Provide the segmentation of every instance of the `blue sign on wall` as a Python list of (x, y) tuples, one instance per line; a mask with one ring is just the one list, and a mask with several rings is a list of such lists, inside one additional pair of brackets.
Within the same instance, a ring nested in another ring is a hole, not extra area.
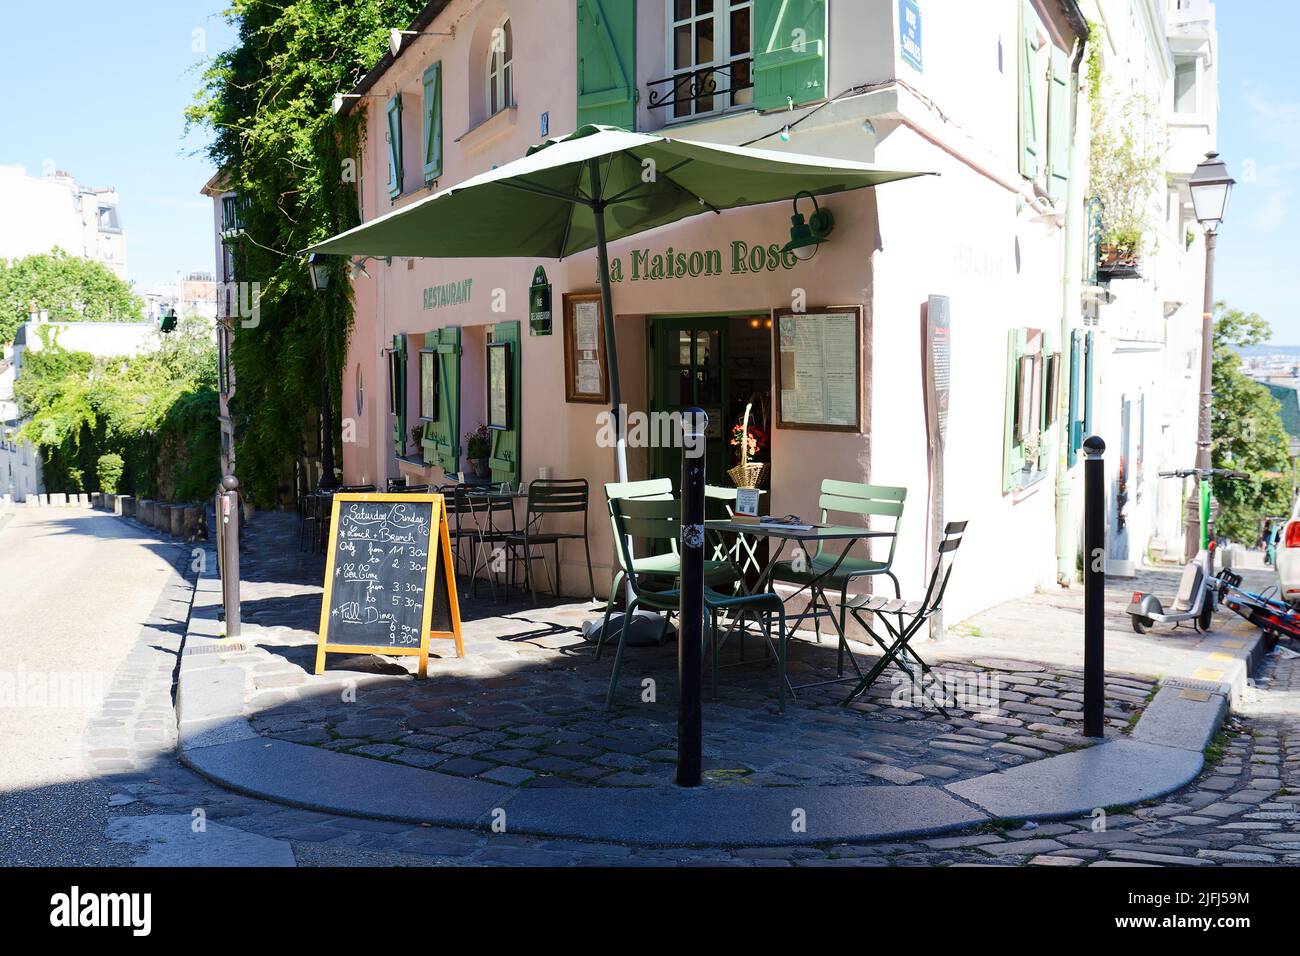
[(922, 71), (922, 47), (921, 16), (917, 0), (898, 0), (900, 53), (903, 60), (919, 71)]

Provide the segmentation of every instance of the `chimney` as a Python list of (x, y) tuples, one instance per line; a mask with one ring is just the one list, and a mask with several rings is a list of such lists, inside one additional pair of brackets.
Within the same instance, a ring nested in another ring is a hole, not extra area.
[(36, 323), (40, 321), (40, 313), (37, 304), (35, 300), (30, 300), (28, 307), (28, 322)]

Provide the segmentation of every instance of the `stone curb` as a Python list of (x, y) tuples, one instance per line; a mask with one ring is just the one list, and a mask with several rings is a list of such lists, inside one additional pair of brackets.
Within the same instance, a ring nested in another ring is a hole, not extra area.
[(515, 788), (259, 736), (242, 715), (245, 687), (242, 667), (225, 663), (226, 655), (244, 652), (243, 642), (222, 639), (217, 615), (221, 599), (214, 552), (208, 549), (209, 559), (197, 582), (178, 675), (177, 702), (181, 762), (212, 782), (237, 792), (309, 810), (400, 822), (484, 829), (501, 820), (509, 832), (647, 846), (767, 846), (909, 838), (958, 830), (993, 821), (1073, 817), (1161, 797), (1186, 785), (1201, 771), (1204, 751), (1265, 648), (1262, 633), (1211, 633), (1188, 655), (1186, 667), (1168, 676), (1130, 735), (948, 785), (747, 788), (742, 786), (717, 789)]

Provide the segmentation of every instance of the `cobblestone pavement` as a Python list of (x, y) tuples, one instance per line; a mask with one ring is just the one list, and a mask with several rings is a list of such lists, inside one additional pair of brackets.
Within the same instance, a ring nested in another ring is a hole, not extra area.
[[(174, 756), (174, 725), (166, 719), (155, 729), (158, 703), (170, 699), (177, 654), (169, 608), (178, 592), (165, 591), (134, 648), (122, 664), (92, 728), (119, 731), (120, 754), (87, 753), (86, 773), (96, 781), (95, 798), (104, 800), (108, 832), (141, 834), (154, 821), (204, 819), (212, 832), (227, 828), (290, 848), (296, 865), (718, 865), (723, 866), (1060, 865), (1293, 865), (1300, 862), (1300, 663), (1281, 654), (1271, 655), (1222, 736), (1211, 749), (1212, 765), (1189, 787), (1159, 802), (1098, 817), (1028, 826), (987, 827), (909, 841), (774, 848), (642, 848), (531, 837), (508, 832), (494, 834), (342, 817), (282, 806), (224, 791), (179, 765)], [(144, 859), (146, 845), (138, 841), (116, 844), (128, 858)], [(189, 551), (176, 545), (171, 556), (179, 570), (187, 570)], [(36, 862), (40, 853), (0, 862)], [(260, 600), (279, 600), (268, 590)], [(281, 574), (275, 588), (287, 587)]]
[[(255, 689), (246, 710), (256, 729), (267, 736), (513, 786), (671, 787), (676, 761), (676, 645), (627, 649), (616, 708), (602, 710), (613, 650), (598, 662), (577, 627), (596, 610), (582, 603), (535, 607), (517, 599), (495, 606), (481, 587), (479, 597), (462, 597), (467, 656), (461, 661), (447, 654), (431, 662), (428, 681), (413, 679), (414, 659), (332, 656), (327, 674), (313, 677), (320, 597), (318, 559), (283, 556), (252, 560), (245, 642), (258, 645), (239, 657)], [(704, 749), (709, 786), (768, 786), (951, 782), (1094, 744), (1082, 735), (1082, 671), (994, 658), (951, 664), (936, 671), (956, 688), (949, 718), (917, 699), (902, 672), (892, 669), (848, 709), (840, 705), (851, 684), (838, 683), (802, 690), (782, 717), (777, 710), (775, 667), (765, 660), (758, 638), (748, 640), (748, 663), (741, 663), (738, 638), (723, 647), (718, 699), (705, 706)], [(1110, 675), (1106, 713), (1112, 734), (1124, 733), (1136, 720), (1155, 686), (1149, 678)], [(796, 685), (837, 677), (833, 637), (818, 645), (809, 632), (790, 642), (788, 669)], [(259, 536), (284, 539), (290, 516), (260, 516), (249, 532), (249, 554), (274, 555), (275, 548), (257, 546)], [(877, 656), (856, 644), (864, 668)], [(288, 571), (295, 580), (277, 582)]]

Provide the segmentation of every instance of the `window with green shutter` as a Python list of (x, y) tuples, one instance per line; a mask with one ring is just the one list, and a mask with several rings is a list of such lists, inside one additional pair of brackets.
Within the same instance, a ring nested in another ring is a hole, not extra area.
[(397, 92), (389, 101), (387, 107), (388, 155), (388, 182), (387, 186), (390, 199), (398, 197), (403, 192), (401, 98), (401, 94)]
[(389, 358), (390, 415), (393, 423), (392, 436), (395, 453), (399, 458), (405, 453), (406, 439), (407, 407), (407, 336), (395, 334)]
[(424, 463), (440, 467), (448, 475), (460, 471), (460, 378), (461, 344), (460, 327), (447, 327), (424, 335), (425, 348), (436, 353), (436, 374), (434, 378), (434, 393), (435, 417), (423, 424), (422, 444)]
[(754, 104), (759, 109), (774, 109), (816, 101), (827, 97), (826, 78), (827, 0), (755, 0), (753, 12), (755, 27), (754, 60)]
[(1058, 391), (1060, 355), (1049, 350), (1047, 338), (1040, 329), (1014, 329), (1009, 331), (1004, 429), (1003, 493), (1028, 487), (1045, 476), (1050, 465), (1052, 448), (1050, 437), (1056, 418), (1055, 407), (1060, 398)]
[(1038, 175), (1038, 137), (1034, 79), (1037, 44), (1036, 16), (1027, 0), (1021, 4), (1019, 55), (1019, 108), (1018, 112), (1019, 144), (1019, 170), (1022, 175), (1033, 180)]
[(1080, 330), (1074, 330), (1071, 335), (1070, 352), (1070, 374), (1067, 427), (1069, 431), (1069, 441), (1067, 451), (1067, 466), (1072, 468), (1077, 464), (1079, 450), (1082, 442), (1081, 403), (1083, 389), (1082, 374), (1083, 337), (1084, 333)]
[[(510, 344), (509, 353), (511, 384), (509, 391), (510, 413), (510, 427), (506, 429), (493, 429), (489, 460), (492, 482), (508, 481), (517, 485), (521, 474), (521, 408), (520, 395), (522, 390), (521, 371), (521, 323), (517, 321), (498, 323), (491, 327), (488, 339), (488, 345), (505, 342)], [(485, 367), (490, 358), (485, 355)]]
[(438, 61), (425, 71), (423, 78), (423, 177), (426, 184), (438, 179), (442, 174), (443, 132), (441, 68), (442, 64)]
[(1057, 47), (1051, 46), (1051, 67), (1048, 100), (1048, 127), (1047, 152), (1048, 166), (1047, 189), (1049, 195), (1055, 202), (1063, 201), (1066, 197), (1069, 174), (1071, 121), (1069, 111), (1071, 98), (1069, 94), (1070, 68), (1068, 55)]
[(577, 0), (577, 125), (598, 124), (618, 126), (630, 130), (636, 130), (636, 0)]

